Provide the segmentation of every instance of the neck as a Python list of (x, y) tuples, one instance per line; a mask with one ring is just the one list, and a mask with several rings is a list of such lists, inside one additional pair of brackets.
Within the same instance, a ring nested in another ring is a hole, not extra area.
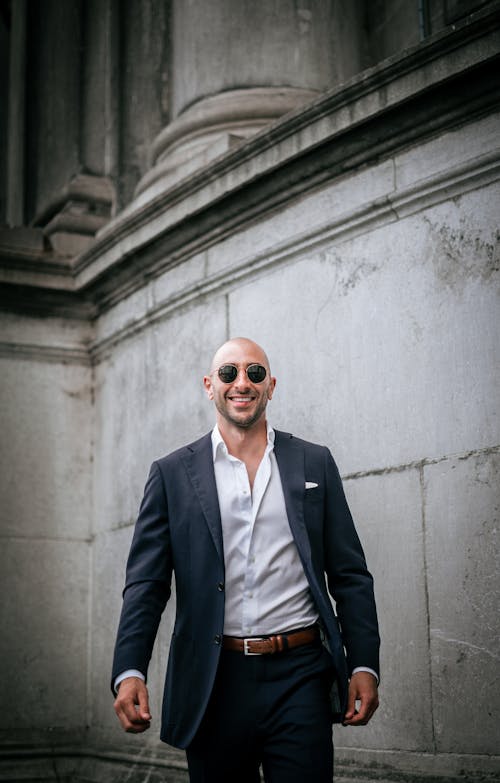
[(264, 417), (247, 429), (242, 427), (238, 427), (225, 419), (218, 417), (217, 424), (221, 435), (227, 447), (229, 453), (239, 459), (243, 459), (255, 455), (264, 453), (267, 443), (267, 425)]

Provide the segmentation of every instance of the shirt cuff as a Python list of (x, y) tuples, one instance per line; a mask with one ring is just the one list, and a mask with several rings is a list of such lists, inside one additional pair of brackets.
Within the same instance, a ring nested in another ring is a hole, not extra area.
[(113, 689), (116, 695), (119, 684), (125, 679), (131, 677), (137, 677), (145, 682), (145, 677), (143, 673), (138, 670), (133, 669), (129, 669), (124, 671), (117, 676), (113, 684)]
[(355, 667), (352, 672), (352, 676), (353, 675), (358, 672), (363, 671), (372, 674), (375, 678), (378, 686), (379, 682), (379, 677), (377, 673), (372, 669), (368, 667), (358, 666), (360, 667)]

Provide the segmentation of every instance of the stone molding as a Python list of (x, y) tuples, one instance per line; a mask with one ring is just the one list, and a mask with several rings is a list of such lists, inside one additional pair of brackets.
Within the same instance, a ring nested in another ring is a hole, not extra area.
[[(64, 347), (43, 346), (36, 344), (0, 342), (0, 355), (35, 359), (39, 356), (45, 361), (60, 361), (94, 365), (106, 358), (115, 347), (160, 321), (194, 304), (202, 297), (227, 293), (253, 277), (273, 268), (290, 263), (296, 258), (312, 252), (319, 252), (323, 247), (340, 243), (349, 237), (354, 237), (468, 191), (487, 186), (500, 180), (500, 147), (495, 152), (491, 152), (402, 189), (374, 201), (367, 201), (308, 231), (293, 235), (286, 240), (250, 257), (244, 257), (237, 263), (219, 273), (198, 279), (189, 285), (171, 293), (169, 297), (160, 301), (132, 320), (128, 315), (125, 323), (115, 325), (110, 334), (96, 339), (86, 346)], [(52, 292), (52, 308), (58, 310), (58, 315), (86, 320), (97, 314), (90, 304), (85, 305), (75, 293), (59, 292), (59, 298)], [(35, 304), (30, 299), (29, 289), (25, 289), (25, 297), (18, 300), (19, 312), (36, 311)], [(178, 263), (184, 260), (181, 256)]]
[[(3, 771), (1, 779), (12, 781), (39, 778), (42, 771), (44, 781), (66, 780), (99, 783), (103, 780), (120, 781), (134, 769), (138, 776), (145, 775), (153, 781), (165, 780), (165, 775), (168, 770), (168, 780), (174, 783), (187, 783), (187, 767), (183, 753), (169, 747), (145, 746), (139, 751), (128, 751), (117, 745), (104, 749), (99, 745), (65, 746), (52, 743), (48, 746), (7, 748), (0, 750)], [(335, 748), (335, 763), (336, 781), (355, 780), (372, 783), (396, 780), (401, 783), (465, 783), (476, 779), (479, 765), (481, 783), (495, 783), (500, 771), (500, 757), (475, 754), (455, 754), (345, 748), (337, 744)]]
[(95, 205), (101, 205), (103, 209), (111, 209), (115, 197), (113, 184), (109, 178), (80, 173), (71, 179), (44, 207), (37, 215), (34, 221), (35, 226), (47, 225), (54, 216), (62, 210), (67, 202), (77, 202)]
[(83, 174), (79, 174), (74, 177), (47, 203), (34, 220), (34, 227), (43, 227), (44, 233), (49, 239), (53, 250), (60, 256), (74, 257), (87, 249), (98, 230), (104, 227), (109, 220), (115, 204), (115, 195), (113, 183), (109, 178)]
[(0, 359), (11, 358), (18, 360), (38, 361), (43, 363), (72, 364), (87, 366), (91, 366), (91, 358), (88, 350), (84, 347), (76, 345), (72, 346), (43, 345), (32, 343), (10, 342), (0, 341)]
[[(250, 257), (246, 256), (221, 272), (205, 277), (201, 275), (196, 281), (174, 292), (131, 320), (128, 314), (125, 323), (115, 325), (109, 334), (96, 339), (85, 346), (59, 347), (4, 342), (0, 343), (0, 355), (35, 359), (39, 356), (45, 361), (58, 361), (96, 365), (108, 356), (114, 348), (158, 322), (194, 304), (202, 297), (225, 294), (269, 269), (292, 263), (294, 259), (312, 252), (319, 252), (323, 247), (337, 244), (350, 237), (355, 237), (448, 199), (494, 183), (500, 179), (500, 146), (496, 151), (490, 152), (415, 183), (406, 188), (398, 189), (395, 176), (395, 191), (379, 199), (367, 201), (308, 231), (288, 237), (286, 241), (278, 243)], [(45, 306), (57, 310), (57, 314), (74, 319), (90, 319), (97, 315), (95, 308), (75, 293), (47, 291), (47, 298), (41, 306), (41, 315)], [(36, 304), (30, 298), (30, 288), (24, 288), (24, 297), (17, 293), (18, 312), (36, 312)], [(37, 257), (26, 261), (26, 272), (37, 264)], [(181, 256), (176, 260), (180, 265), (185, 259)], [(3, 270), (5, 281), (7, 269), (5, 264)], [(47, 275), (52, 269), (47, 263)]]
[(220, 147), (217, 142), (230, 136), (240, 143), (278, 118), (311, 101), (320, 94), (315, 90), (285, 87), (279, 88), (262, 87), (226, 91), (197, 101), (162, 130), (153, 143), (152, 156), (155, 165), (139, 182), (136, 189), (136, 196), (144, 193), (147, 200), (147, 191), (154, 185), (156, 190), (164, 190), (183, 177), (185, 172), (189, 173), (207, 162), (218, 155)]
[[(320, 183), (343, 174), (430, 134), (455, 126), (498, 103), (497, 78), (500, 37), (498, 14), (490, 14), (470, 25), (466, 24), (459, 30), (439, 36), (401, 56), (395, 57), (355, 78), (341, 88), (326, 93), (311, 104), (267, 128), (182, 182), (144, 203), (140, 197), (103, 229), (92, 248), (76, 260), (75, 269), (79, 285), (85, 286), (119, 261), (125, 267), (128, 255), (134, 255), (149, 242), (157, 241), (194, 216), (201, 233), (207, 235), (207, 226), (201, 218), (217, 203), (217, 240), (221, 239), (221, 224), (229, 222), (237, 211), (239, 226), (245, 219), (252, 219)], [(246, 197), (252, 186), (259, 191), (250, 202)], [(229, 200), (230, 214), (224, 209)]]
[(173, 293), (166, 300), (160, 301), (132, 321), (129, 317), (124, 325), (116, 327), (109, 336), (94, 341), (90, 347), (92, 363), (97, 364), (109, 355), (116, 346), (146, 329), (156, 322), (172, 316), (178, 311), (190, 306), (202, 297), (224, 294), (247, 282), (250, 278), (263, 273), (268, 269), (287, 264), (308, 253), (320, 251), (322, 247), (340, 243), (348, 237), (357, 236), (450, 198), (493, 183), (500, 180), (500, 147), (494, 153), (490, 153), (400, 190), (396, 190), (384, 198), (366, 202), (307, 232), (290, 236), (286, 241), (273, 246), (251, 257), (245, 257), (220, 273), (198, 279), (193, 283)]

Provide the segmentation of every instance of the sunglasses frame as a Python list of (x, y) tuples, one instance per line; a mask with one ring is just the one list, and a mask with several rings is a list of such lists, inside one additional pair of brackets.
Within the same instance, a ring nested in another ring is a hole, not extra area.
[[(220, 381), (226, 384), (229, 384), (234, 382), (238, 376), (239, 372), (237, 365), (230, 363), (225, 363), (218, 368), (216, 372)], [(252, 363), (245, 368), (246, 375), (250, 382), (254, 384), (259, 384), (263, 382), (267, 376), (267, 371), (265, 367), (261, 364), (257, 363)], [(221, 376), (221, 370), (227, 367), (231, 367), (234, 368), (235, 372), (234, 378), (231, 380), (224, 380)], [(264, 371), (264, 377), (260, 380), (252, 380), (248, 372), (255, 368), (256, 366)]]

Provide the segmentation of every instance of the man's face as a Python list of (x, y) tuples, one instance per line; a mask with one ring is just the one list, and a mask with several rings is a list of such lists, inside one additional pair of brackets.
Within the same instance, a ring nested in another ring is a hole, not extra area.
[[(268, 401), (272, 396), (276, 381), (270, 374), (267, 358), (262, 350), (255, 344), (249, 341), (231, 341), (223, 346), (217, 353), (214, 360), (210, 375), (204, 377), (204, 383), (209, 399), (213, 399), (219, 416), (228, 422), (240, 428), (249, 429), (263, 418)], [(266, 376), (263, 382), (254, 383), (249, 379), (245, 369), (254, 364), (258, 364), (266, 367)], [(225, 383), (218, 377), (218, 369), (224, 364), (233, 364), (239, 372), (233, 382)]]

